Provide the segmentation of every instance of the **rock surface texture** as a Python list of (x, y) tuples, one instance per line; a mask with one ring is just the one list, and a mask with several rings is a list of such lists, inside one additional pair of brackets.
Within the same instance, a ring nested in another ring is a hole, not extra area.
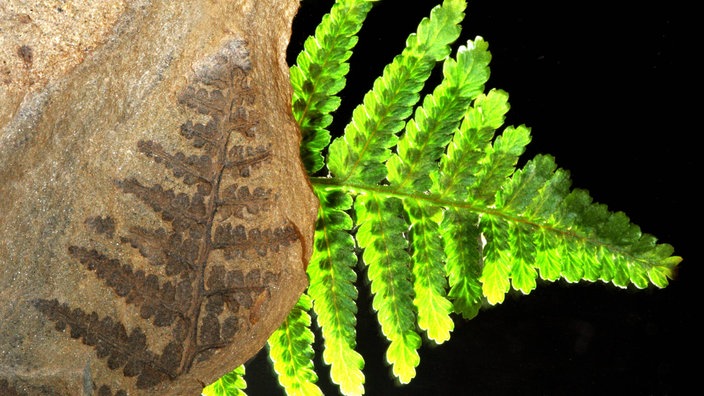
[(286, 316), (307, 285), (305, 267), (310, 256), (317, 205), (299, 158), (299, 133), (290, 112), (290, 87), (285, 55), (298, 0), (125, 1), (35, 1), (8, 0), (0, 3), (0, 395), (199, 395), (202, 388), (255, 355)]

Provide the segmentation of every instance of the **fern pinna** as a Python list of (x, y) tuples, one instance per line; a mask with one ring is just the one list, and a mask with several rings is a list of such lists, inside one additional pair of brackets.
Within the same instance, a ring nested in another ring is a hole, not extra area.
[[(388, 344), (386, 359), (399, 383), (411, 382), (420, 360), (418, 350), (424, 337), (438, 344), (449, 341), (456, 315), (468, 320), (476, 316), (483, 304), (500, 304), (511, 288), (527, 294), (536, 288), (536, 280), (603, 281), (622, 287), (666, 287), (680, 261), (669, 244), (658, 244), (655, 237), (644, 233), (621, 212), (612, 213), (603, 205), (594, 203), (586, 191), (571, 188), (569, 176), (549, 155), (538, 155), (519, 169), (515, 166), (531, 139), (528, 126), (503, 126), (509, 107), (507, 92), (486, 88), (491, 57), (487, 43), (480, 36), (451, 52), (451, 46), (459, 37), (466, 1), (446, 0), (421, 21), (416, 32), (408, 37), (405, 49), (384, 69), (342, 133), (331, 141), (332, 114), (338, 107), (351, 52), (357, 41), (356, 35), (374, 2), (359, 0), (338, 0), (306, 43), (291, 71), (293, 112), (302, 131), (301, 155), (321, 204), (315, 235), (314, 253), (308, 268), (310, 287), (288, 319), (269, 341), (269, 353), (284, 388), (289, 395), (321, 395), (313, 365), (313, 334), (310, 330), (311, 312), (324, 338), (323, 361), (330, 366), (331, 379), (345, 396), (364, 394), (364, 359), (356, 350), (357, 290), (353, 284), (362, 270), (366, 272), (373, 296), (373, 307)], [(437, 63), (442, 63), (442, 80), (432, 91), (424, 87)]]

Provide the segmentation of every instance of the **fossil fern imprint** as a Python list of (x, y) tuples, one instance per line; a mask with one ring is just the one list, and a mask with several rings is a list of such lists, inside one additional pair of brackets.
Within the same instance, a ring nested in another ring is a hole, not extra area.
[[(112, 257), (99, 249), (73, 245), (68, 247), (68, 252), (77, 268), (90, 274), (111, 290), (118, 302), (138, 308), (141, 325), (132, 329), (113, 317), (100, 315), (55, 299), (37, 299), (33, 305), (54, 323), (56, 329), (94, 348), (97, 357), (104, 360), (109, 370), (121, 370), (125, 377), (136, 377), (136, 388), (147, 389), (188, 372), (193, 365), (208, 359), (215, 350), (230, 345), (238, 332), (256, 324), (260, 316), (260, 306), (271, 296), (270, 286), (280, 278), (277, 267), (266, 268), (267, 259), (300, 238), (296, 227), (287, 220), (274, 221), (265, 217), (276, 198), (276, 187), (257, 185), (256, 174), (265, 170), (273, 155), (270, 136), (261, 137), (253, 105), (255, 98), (249, 85), (250, 62), (244, 41), (234, 40), (196, 69), (190, 83), (178, 96), (178, 104), (191, 116), (178, 130), (178, 139), (193, 147), (186, 153), (168, 149), (164, 143), (148, 140), (138, 142), (138, 151), (160, 166), (165, 167), (181, 188), (177, 191), (134, 177), (116, 181), (116, 188), (149, 208), (161, 218), (163, 226), (155, 228), (128, 224), (121, 236), (116, 225), (120, 221), (106, 214), (85, 219), (85, 228), (97, 238), (118, 241), (138, 253), (138, 263)], [(150, 327), (166, 328), (172, 338), (158, 349), (151, 346), (146, 335)], [(98, 394), (112, 394), (108, 385), (101, 385)]]

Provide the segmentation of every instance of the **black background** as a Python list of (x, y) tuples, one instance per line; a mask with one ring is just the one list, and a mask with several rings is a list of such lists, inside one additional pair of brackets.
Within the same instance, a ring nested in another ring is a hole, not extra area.
[[(457, 318), (451, 341), (439, 346), (424, 344), (416, 378), (408, 385), (396, 385), (384, 360), (386, 345), (373, 313), (363, 274), (359, 281), (358, 351), (364, 355), (367, 395), (669, 395), (690, 394), (700, 381), (699, 327), (700, 299), (694, 289), (701, 274), (701, 255), (695, 247), (695, 238), (701, 239), (700, 164), (698, 157), (701, 121), (695, 120), (696, 80), (686, 70), (699, 50), (697, 45), (687, 45), (689, 28), (677, 2), (575, 2), (470, 0), (458, 45), (480, 34), (488, 43), (492, 53), (491, 76), (487, 87), (507, 90), (511, 105), (507, 125), (525, 124), (532, 128), (533, 139), (523, 160), (542, 152), (554, 155), (559, 166), (571, 172), (574, 187), (586, 188), (596, 202), (607, 204), (612, 211), (624, 211), (642, 230), (675, 247), (676, 253), (684, 258), (677, 277), (666, 289), (624, 290), (609, 284), (542, 284), (528, 296), (509, 295), (504, 303), (482, 312), (470, 322)], [(402, 50), (406, 37), (440, 0), (419, 1), (383, 0), (372, 8), (351, 61), (351, 69), (332, 131), (341, 131), (355, 107), (388, 62)], [(294, 24), (288, 60), (293, 63), (305, 40), (331, 6), (333, 1), (303, 0)], [(248, 395), (282, 395), (264, 351), (247, 364)], [(329, 381), (329, 370), (321, 361), (319, 341), (315, 365), (320, 377), (319, 384), (327, 396), (339, 393)]]

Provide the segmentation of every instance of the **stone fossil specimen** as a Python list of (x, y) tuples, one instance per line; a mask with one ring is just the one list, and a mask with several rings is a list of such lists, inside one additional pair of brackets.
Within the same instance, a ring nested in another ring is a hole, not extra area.
[[(216, 2), (212, 10), (199, 9), (196, 2), (170, 6), (156, 2), (134, 2), (110, 45), (55, 87), (45, 89), (32, 117), (21, 121), (19, 112), (0, 132), (1, 194), (8, 199), (0, 203), (1, 267), (0, 390), (22, 394), (192, 394), (254, 355), (286, 315), (306, 285), (305, 269), (317, 206), (298, 158), (298, 135), (288, 111), (290, 94), (282, 56), (296, 3), (276, 4)], [(168, 39), (145, 35), (157, 18), (167, 18)], [(276, 13), (280, 31), (259, 24), (266, 11)], [(235, 22), (218, 20), (224, 11), (241, 15)], [(112, 78), (130, 78), (141, 72), (141, 80), (111, 83)], [(221, 33), (218, 41), (206, 34), (207, 27)], [(177, 22), (205, 13), (182, 27)], [(135, 70), (134, 62), (142, 62), (143, 70)], [(26, 132), (17, 126), (31, 126)]]

